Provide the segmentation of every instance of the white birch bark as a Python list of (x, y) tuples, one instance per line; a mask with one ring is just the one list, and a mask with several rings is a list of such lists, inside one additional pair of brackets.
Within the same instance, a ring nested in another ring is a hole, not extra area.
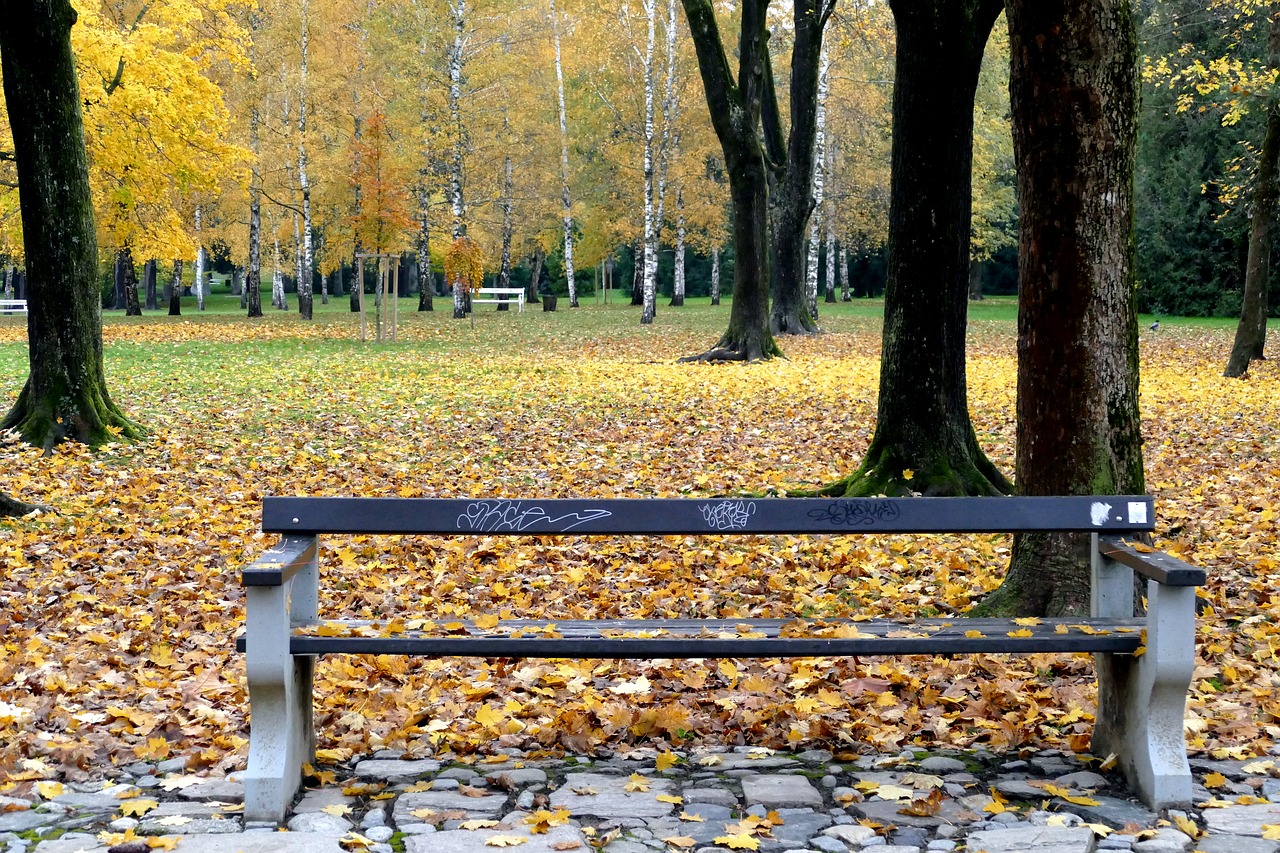
[(300, 248), (301, 258), (297, 287), (300, 316), (310, 321), (313, 315), (313, 296), (312, 273), (314, 266), (312, 234), (311, 197), (307, 166), (306, 136), (307, 130), (308, 56), (309, 29), (308, 22), (308, 0), (301, 0), (300, 73), (299, 88), (298, 153), (299, 184), (302, 197), (302, 236)]
[(673, 275), (673, 296), (671, 304), (675, 306), (683, 306), (685, 301), (686, 281), (685, 251), (687, 231), (684, 216), (684, 208), (682, 187), (677, 187), (676, 194), (676, 242)]
[(260, 288), (261, 274), (261, 210), (262, 178), (260, 168), (259, 111), (256, 103), (250, 114), (250, 129), (251, 151), (253, 155), (250, 192), (249, 256), (245, 287), (248, 317), (262, 317)]
[(557, 86), (561, 148), (564, 259), (569, 296), (570, 307), (579, 307), (575, 276), (571, 193), (569, 179), (569, 167), (567, 125), (561, 52), (561, 44), (557, 12), (554, 0), (550, 1), (553, 33), (555, 66)]
[(202, 209), (197, 205), (195, 212), (195, 226), (197, 249), (194, 290), (197, 301), (198, 311), (205, 311), (205, 304), (203, 286), (206, 255), (202, 240)]
[(841, 301), (851, 301), (850, 283), (848, 271), (848, 254), (847, 247), (841, 245), (839, 252), (840, 257), (839, 262), (838, 273), (841, 283)]
[(656, 287), (657, 255), (659, 226), (655, 195), (654, 104), (655, 99), (653, 66), (656, 32), (656, 0), (642, 0), (647, 19), (647, 48), (643, 58), (645, 89), (645, 110), (643, 148), (644, 198), (644, 258), (642, 288), (642, 324), (652, 324), (656, 310)]
[(287, 302), (285, 296), (282, 270), (281, 265), (281, 257), (279, 240), (277, 237), (273, 242), (273, 273), (272, 280), (273, 306), (281, 310), (287, 310)]
[[(499, 287), (510, 287), (511, 254), (514, 231), (513, 214), (513, 175), (514, 169), (512, 157), (508, 152), (504, 159), (504, 181), (502, 205), (503, 219), (502, 233), (501, 260), (499, 275)], [(567, 259), (571, 257), (571, 244), (566, 243)], [(571, 260), (566, 260), (566, 270), (571, 269)], [(573, 291), (571, 284), (571, 296)]]
[(720, 281), (720, 248), (715, 246), (712, 250), (711, 289), (711, 305), (719, 305), (721, 296), (720, 291), (721, 282)]
[(449, 53), (449, 83), (448, 106), (454, 138), (450, 172), (450, 197), (453, 217), (452, 236), (456, 239), (466, 234), (464, 188), (464, 171), (465, 139), (461, 113), (462, 79), (466, 41), (465, 25), (466, 21), (466, 0), (452, 0), (449, 7), (453, 18), (454, 40)]
[(826, 236), (826, 269), (824, 293), (826, 302), (835, 302), (836, 276), (835, 180), (834, 169), (834, 142), (833, 135), (828, 133), (825, 137), (825, 172), (827, 185), (825, 189), (825, 209), (823, 214)]
[(824, 197), (825, 182), (826, 120), (826, 102), (829, 91), (829, 55), (825, 43), (821, 50), (815, 127), (816, 131), (814, 157), (815, 161), (812, 181), (815, 210), (824, 213), (822, 218), (816, 214), (811, 216), (806, 268), (806, 297), (811, 317), (816, 320), (818, 316), (817, 300), (818, 268), (820, 233), (820, 219), (825, 218)]
[[(418, 232), (415, 246), (417, 257), (417, 282), (419, 290), (419, 311), (434, 311), (434, 290), (431, 274), (430, 243), (430, 217), (432, 160), (431, 137), (432, 118), (428, 104), (428, 87), (424, 80), (419, 82), (418, 93), (420, 100), (420, 148), (416, 190)], [(430, 44), (425, 34), (419, 48), (422, 67), (426, 68), (426, 59)]]

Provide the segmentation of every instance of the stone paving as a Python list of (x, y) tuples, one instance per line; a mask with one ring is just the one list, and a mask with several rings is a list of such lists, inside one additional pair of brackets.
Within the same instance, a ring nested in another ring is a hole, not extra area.
[(335, 780), (304, 792), (291, 812), (286, 833), (271, 825), (245, 825), (239, 816), (244, 790), (234, 777), (210, 779), (184, 774), (182, 761), (132, 765), (108, 780), (60, 785), (30, 781), (9, 785), (0, 800), (0, 853), (142, 853), (167, 848), (189, 853), (336, 853), (343, 850), (377, 853), (486, 853), (515, 846), (523, 853), (600, 849), (612, 853), (731, 850), (899, 853), (1093, 853), (1100, 850), (1145, 853), (1280, 853), (1280, 815), (1280, 760), (1194, 761), (1196, 808), (1153, 815), (1129, 796), (1115, 773), (1096, 773), (1074, 755), (1051, 750), (1008, 755), (971, 751), (837, 758), (821, 750), (792, 754), (741, 748), (661, 756), (651, 749), (593, 758), (510, 752), (471, 760), (442, 756), (411, 759), (384, 753), (333, 768)]

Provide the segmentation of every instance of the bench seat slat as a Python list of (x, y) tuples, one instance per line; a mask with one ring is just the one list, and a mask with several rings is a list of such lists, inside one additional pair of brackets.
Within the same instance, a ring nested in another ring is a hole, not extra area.
[[(1056, 619), (1025, 627), (1004, 619), (962, 619), (922, 620), (906, 623), (887, 620), (833, 620), (822, 623), (824, 627), (853, 626), (861, 636), (843, 637), (808, 634), (781, 637), (784, 628), (798, 624), (793, 620), (702, 620), (690, 619), (553, 621), (543, 620), (506, 620), (497, 629), (482, 630), (469, 623), (457, 623), (458, 635), (443, 636), (410, 632), (373, 636), (319, 636), (312, 633), (320, 624), (356, 632), (375, 623), (348, 621), (298, 624), (290, 641), (292, 654), (326, 654), (330, 653), (543, 658), (749, 658), (864, 655), (1077, 652), (1133, 653), (1142, 643), (1142, 619)], [(764, 636), (740, 636), (744, 630)], [(1066, 626), (1066, 633), (1058, 633), (1058, 625)], [(1010, 636), (1015, 631), (1028, 636)]]
[(543, 500), (419, 498), (267, 497), (263, 503), (263, 531), (290, 534), (434, 534), (438, 535), (641, 534), (655, 535), (864, 533), (879, 532), (944, 533), (986, 533), (1076, 531), (1115, 533), (1153, 530), (1155, 521), (1150, 496), (1070, 497), (1017, 497), (862, 499), (797, 498), (621, 499), (547, 499)]

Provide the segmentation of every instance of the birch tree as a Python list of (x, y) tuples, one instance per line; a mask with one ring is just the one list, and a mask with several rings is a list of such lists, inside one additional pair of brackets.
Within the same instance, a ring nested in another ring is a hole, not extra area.
[(299, 315), (306, 320), (313, 319), (313, 270), (314, 266), (312, 232), (311, 189), (308, 172), (307, 147), (308, 95), (309, 0), (301, 0), (301, 29), (300, 40), (298, 136), (298, 176), (302, 205), (301, 260), (297, 285)]
[[(824, 181), (826, 177), (826, 104), (829, 91), (829, 54), (824, 46), (820, 54), (818, 87), (815, 120), (814, 166), (812, 184), (815, 211), (824, 211)], [(810, 314), (816, 323), (818, 315), (817, 297), (818, 287), (818, 268), (820, 245), (820, 225), (825, 216), (813, 215), (810, 220), (808, 247), (806, 263), (806, 295)]]
[(650, 324), (654, 321), (656, 309), (656, 288), (657, 258), (660, 222), (657, 207), (655, 172), (655, 123), (654, 119), (655, 101), (654, 59), (656, 33), (656, 0), (642, 0), (647, 26), (647, 41), (642, 60), (644, 87), (643, 159), (644, 202), (642, 298), (641, 324)]
[[(466, 205), (464, 195), (464, 168), (466, 137), (461, 108), (464, 63), (467, 41), (466, 18), (467, 9), (466, 0), (450, 0), (449, 7), (452, 18), (454, 37), (448, 60), (449, 85), (448, 94), (448, 108), (453, 139), (449, 186), (452, 215), (452, 236), (454, 240), (466, 235)], [(455, 294), (455, 315), (458, 298)]]
[[(559, 18), (554, 0), (551, 0), (550, 6), (553, 34), (559, 125), (561, 145), (561, 172), (562, 184), (564, 261), (570, 304), (574, 308), (579, 306), (574, 263), (574, 243), (572, 206), (570, 184), (570, 166), (568, 152), (568, 135), (560, 35)], [(509, 255), (509, 250), (504, 246), (504, 255)]]
[(196, 256), (193, 289), (199, 311), (205, 311), (205, 303), (203, 286), (205, 274), (206, 252), (202, 239), (203, 225), (202, 207), (197, 206), (194, 215), (195, 226)]

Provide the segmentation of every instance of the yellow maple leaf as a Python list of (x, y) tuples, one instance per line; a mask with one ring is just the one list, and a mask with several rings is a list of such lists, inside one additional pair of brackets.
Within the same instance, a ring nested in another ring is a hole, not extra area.
[(322, 808), (321, 811), (327, 814), (340, 817), (351, 813), (352, 809), (350, 806), (341, 804), (332, 804)]
[(975, 630), (970, 630), (965, 632), (965, 636), (968, 638), (982, 638), (985, 636), (981, 631)]
[(689, 822), (705, 822), (705, 818), (699, 815), (686, 812), (682, 812), (679, 816), (679, 820)]
[(1173, 815), (1173, 821), (1176, 827), (1185, 834), (1194, 840), (1200, 837), (1205, 833), (1197, 825), (1194, 821), (1181, 814)]
[(677, 836), (660, 839), (665, 843), (674, 847), (685, 849), (696, 846), (696, 841), (692, 837), (686, 836)]
[(551, 827), (568, 823), (571, 814), (568, 809), (559, 809), (554, 812), (544, 809), (540, 809), (524, 817), (524, 823), (530, 825), (530, 832), (534, 834), (546, 834)]
[(1204, 786), (1207, 788), (1217, 788), (1222, 787), (1228, 784), (1228, 779), (1223, 774), (1216, 772), (1212, 772), (1207, 774), (1204, 780)]
[(41, 781), (36, 784), (37, 791), (42, 798), (49, 799), (59, 796), (64, 792), (64, 787), (61, 782), (53, 781)]
[(179, 836), (162, 836), (158, 837), (149, 837), (146, 841), (147, 846), (152, 849), (160, 849), (168, 851), (176, 849), (180, 838)]
[(628, 782), (623, 789), (628, 792), (647, 792), (652, 781), (638, 773), (632, 773)]
[(683, 803), (683, 797), (666, 794), (660, 794), (656, 796), (656, 801), (672, 804), (679, 805)]
[(130, 816), (139, 817), (159, 807), (159, 802), (155, 800), (138, 798), (124, 801), (120, 806), (120, 811), (123, 816)]
[(498, 724), (504, 720), (504, 715), (501, 710), (494, 707), (488, 702), (475, 712), (474, 719), (483, 726), (487, 728), (496, 728)]
[(499, 616), (494, 614), (483, 614), (476, 617), (472, 620), (475, 626), (481, 629), (487, 630), (496, 628), (500, 622)]
[(511, 847), (526, 843), (528, 839), (523, 836), (509, 836), (497, 835), (489, 838), (484, 841), (485, 846), (500, 847)]
[(657, 772), (663, 772), (676, 765), (678, 758), (673, 752), (664, 752), (658, 754), (655, 762)]
[(724, 846), (734, 849), (758, 850), (760, 843), (758, 839), (746, 834), (738, 834), (715, 837), (713, 841), (715, 844)]
[(906, 481), (911, 481), (914, 477), (914, 471), (911, 469), (904, 469), (902, 472), (902, 479)]
[(472, 819), (463, 822), (459, 825), (461, 829), (472, 831), (498, 826), (497, 820), (485, 819)]
[(1023, 628), (1013, 631), (1007, 632), (1008, 636), (1016, 638), (1025, 638), (1033, 636), (1033, 632), (1028, 628)]
[(1027, 626), (1035, 626), (1041, 624), (1041, 620), (1036, 617), (1021, 617), (1013, 620), (1015, 624), (1026, 627)]
[(1262, 838), (1266, 840), (1280, 840), (1280, 825), (1271, 825), (1261, 824)]

